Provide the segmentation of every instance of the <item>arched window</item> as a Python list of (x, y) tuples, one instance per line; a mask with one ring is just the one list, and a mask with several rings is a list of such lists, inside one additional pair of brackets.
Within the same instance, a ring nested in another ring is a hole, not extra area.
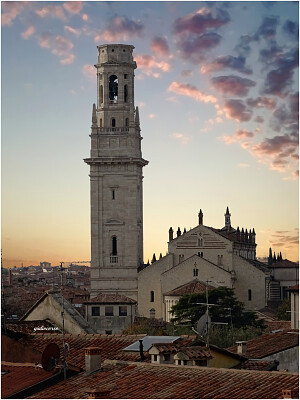
[(102, 118), (100, 118), (100, 128), (104, 127), (102, 125)]
[(115, 256), (117, 255), (117, 238), (118, 237), (114, 236), (112, 238), (112, 255)]
[(117, 103), (118, 97), (118, 77), (115, 75), (111, 75), (109, 79), (109, 98), (110, 102)]
[(126, 118), (125, 121), (125, 126), (128, 127), (129, 127), (129, 118)]
[(124, 85), (124, 102), (126, 103), (128, 99), (128, 85)]
[(100, 103), (103, 103), (103, 85), (100, 85), (100, 91), (99, 95), (100, 99)]
[(154, 291), (150, 291), (150, 302), (154, 302)]
[(115, 118), (112, 118), (111, 122), (111, 126), (114, 127), (116, 127), (116, 122)]
[(198, 276), (198, 269), (196, 268), (194, 268), (193, 272), (193, 276), (196, 277)]

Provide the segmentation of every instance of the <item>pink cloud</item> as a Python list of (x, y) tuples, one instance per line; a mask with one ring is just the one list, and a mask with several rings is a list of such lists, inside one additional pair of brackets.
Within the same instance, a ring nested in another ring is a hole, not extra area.
[(15, 18), (19, 15), (24, 8), (25, 6), (25, 2), (11, 2), (5, 1), (7, 2), (2, 2), (2, 14), (1, 18), (2, 26), (10, 26)]
[(63, 3), (63, 7), (69, 12), (73, 14), (79, 14), (82, 9), (82, 2), (80, 1), (70, 1)]
[(64, 11), (62, 7), (58, 5), (49, 5), (42, 8), (41, 9), (35, 10), (35, 12), (39, 17), (44, 18), (48, 16), (65, 20), (65, 16)]
[(178, 94), (193, 98), (195, 100), (200, 102), (209, 103), (215, 103), (218, 101), (217, 100), (214, 96), (205, 94), (193, 86), (188, 84), (183, 84), (175, 81), (171, 83), (172, 84), (168, 87), (168, 91)]
[(74, 46), (70, 40), (63, 36), (59, 35), (55, 37), (49, 33), (44, 33), (38, 38), (38, 42), (41, 47), (50, 49), (53, 54), (60, 58), (60, 61), (62, 65), (70, 64), (74, 61), (75, 55), (71, 51)]
[(231, 99), (226, 101), (224, 106), (224, 110), (228, 118), (231, 119), (241, 122), (245, 122), (250, 120), (252, 116), (252, 112), (248, 109), (242, 101), (242, 100)]
[(191, 139), (191, 137), (189, 137), (181, 133), (172, 133), (174, 134), (170, 134), (169, 136), (174, 138), (179, 141), (180, 141), (180, 143), (184, 145), (188, 143)]
[(164, 61), (160, 61), (160, 62), (156, 61), (155, 57), (148, 55), (135, 55), (135, 60), (139, 68), (141, 68), (142, 72), (147, 75), (150, 76), (157, 78), (161, 75), (158, 71), (164, 72), (168, 72), (170, 69), (170, 64)]
[(240, 130), (237, 130), (235, 134), (237, 138), (250, 138), (254, 137), (254, 133), (253, 132), (239, 129)]
[(255, 122), (259, 123), (263, 123), (264, 122), (264, 118), (260, 116), (256, 116), (254, 119)]
[(35, 27), (32, 25), (30, 26), (23, 32), (22, 31), (21, 37), (26, 40), (35, 32)]
[(156, 36), (158, 37), (154, 37), (151, 42), (151, 50), (159, 56), (163, 57), (168, 55), (169, 53), (169, 47), (166, 38)]
[(255, 86), (255, 82), (251, 80), (239, 77), (240, 76), (229, 75), (231, 76), (221, 76), (211, 79), (211, 84), (212, 82), (213, 87), (223, 94), (227, 95), (240, 96), (242, 97), (247, 95), (250, 88)]
[(250, 98), (246, 100), (247, 105), (251, 107), (258, 108), (262, 108), (264, 107), (268, 109), (273, 109), (276, 107), (276, 103), (277, 103), (275, 99), (266, 97), (258, 97), (255, 99), (250, 99)]
[(241, 142), (245, 139), (253, 138), (255, 136), (255, 132), (239, 129), (232, 135), (225, 135), (218, 138), (223, 141), (227, 144), (231, 144), (233, 143), (240, 142), (240, 143), (243, 148), (247, 148), (249, 147), (249, 143), (247, 142)]
[(248, 75), (252, 73), (252, 70), (246, 67), (245, 66), (245, 58), (240, 56), (239, 57), (235, 57), (228, 55), (230, 56), (220, 56), (216, 58), (213, 62), (205, 65), (201, 68), (201, 72), (205, 74), (211, 72), (218, 71), (226, 69), (231, 69)]
[(84, 75), (90, 79), (95, 80), (96, 80), (96, 72), (95, 67), (87, 64), (83, 66), (82, 71)]
[(82, 16), (82, 20), (84, 21), (88, 21), (89, 18), (87, 14), (83, 14)]
[(117, 40), (126, 40), (130, 39), (135, 36), (137, 37), (141, 37), (144, 27), (140, 21), (136, 21), (132, 19), (129, 19), (125, 16), (116, 16), (109, 21), (109, 28), (97, 34), (94, 39), (96, 43), (103, 40), (109, 42)]
[(51, 47), (51, 43), (52, 35), (49, 33), (43, 33), (38, 39), (39, 46), (43, 48), (49, 48)]
[(70, 26), (66, 26), (68, 25), (64, 26), (64, 29), (69, 32), (77, 36), (79, 36), (81, 34), (81, 30), (80, 29), (76, 29)]

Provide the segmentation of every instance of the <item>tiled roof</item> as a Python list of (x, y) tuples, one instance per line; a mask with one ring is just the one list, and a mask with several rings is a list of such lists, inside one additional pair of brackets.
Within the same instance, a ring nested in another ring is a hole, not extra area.
[[(85, 369), (85, 360), (84, 349), (88, 347), (96, 347), (100, 348), (102, 360), (109, 359), (113, 359), (129, 361), (138, 361), (140, 357), (139, 352), (126, 352), (122, 350), (129, 345), (144, 337), (146, 335), (116, 335), (80, 334), (76, 335), (70, 334), (64, 334), (65, 342), (69, 344), (69, 349), (67, 352), (67, 363), (74, 367)], [(56, 343), (62, 351), (62, 338), (61, 334), (45, 334), (35, 333), (37, 334), (27, 335), (19, 340), (20, 343), (32, 347), (41, 352), (45, 349), (48, 344), (52, 343)]]
[(60, 330), (50, 322), (46, 320), (36, 320), (32, 321), (18, 321), (6, 323), (6, 328), (11, 331), (15, 332), (20, 333), (49, 332), (47, 333), (56, 332), (56, 333)]
[[(285, 331), (280, 331), (280, 332), (264, 334), (248, 341), (246, 353), (242, 355), (248, 358), (263, 358), (268, 356), (294, 347), (299, 346), (299, 330), (287, 330)], [(237, 353), (237, 345), (226, 349), (232, 352)]]
[(291, 321), (266, 321), (265, 324), (267, 327), (266, 331), (269, 332), (271, 332), (279, 330), (290, 330), (291, 328)]
[(1, 377), (1, 398), (6, 398), (20, 391), (40, 382), (54, 375), (52, 372), (48, 372), (41, 368), (34, 365), (36, 364), (28, 363), (23, 364), (19, 363), (1, 362), (1, 372), (4, 373)]
[[(170, 353), (174, 354), (178, 352), (180, 348), (180, 346), (176, 345), (176, 341), (175, 343), (157, 343), (153, 344), (151, 348), (155, 347), (159, 352), (160, 353)], [(150, 349), (149, 350), (150, 352)]]
[(277, 369), (278, 363), (273, 361), (265, 360), (248, 360), (232, 368), (236, 369), (240, 369), (253, 370), (264, 371), (262, 370), (269, 371), (273, 370), (276, 371)]
[(280, 268), (295, 267), (299, 267), (299, 263), (293, 262), (287, 259), (279, 261), (273, 261), (271, 265), (269, 265), (269, 268)]
[(82, 373), (67, 380), (40, 392), (29, 398), (86, 398), (88, 390), (110, 391), (106, 398), (128, 398), (141, 399), (152, 398), (166, 399), (170, 398), (211, 399), (215, 398), (230, 399), (255, 399), (282, 398), (282, 389), (298, 390), (298, 374), (282, 372), (251, 371), (245, 370), (223, 369), (167, 365), (156, 365), (144, 363), (123, 363), (111, 361), (103, 363), (101, 372), (86, 376)]
[(190, 346), (188, 347), (183, 347), (180, 349), (180, 353), (181, 352), (188, 356), (190, 360), (207, 359), (213, 358), (212, 357), (210, 352), (206, 347), (200, 346)]
[[(199, 279), (194, 279), (193, 281), (189, 282), (178, 287), (164, 294), (164, 295), (169, 296), (181, 296), (185, 294), (198, 293), (205, 293), (206, 289), (206, 285), (204, 282), (197, 280)], [(215, 287), (209, 285), (208, 288), (209, 290), (214, 288)]]
[(88, 303), (94, 303), (103, 304), (107, 303), (112, 304), (134, 304), (138, 303), (134, 300), (128, 297), (123, 295), (107, 293), (103, 293), (89, 300), (84, 302), (85, 304)]
[(288, 287), (288, 289), (286, 290), (291, 291), (299, 291), (299, 284), (296, 285)]

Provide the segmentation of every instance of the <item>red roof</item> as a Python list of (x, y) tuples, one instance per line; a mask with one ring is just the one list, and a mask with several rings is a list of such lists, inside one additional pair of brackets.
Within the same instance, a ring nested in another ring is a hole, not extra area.
[[(246, 353), (242, 355), (248, 358), (263, 358), (268, 356), (285, 350), (294, 347), (299, 346), (299, 330), (287, 330), (285, 331), (280, 331), (280, 332), (264, 334), (248, 341)], [(237, 353), (237, 347), (236, 345), (227, 349), (232, 352)]]
[(292, 286), (287, 289), (289, 291), (299, 291), (299, 284)]
[[(193, 281), (189, 282), (178, 287), (164, 294), (164, 295), (171, 296), (181, 296), (185, 294), (198, 293), (205, 293), (206, 289), (206, 285), (204, 282), (197, 280), (199, 279), (194, 279)], [(215, 288), (209, 285), (208, 288), (210, 290)]]
[(45, 379), (49, 378), (54, 375), (52, 372), (48, 372), (40, 367), (36, 367), (34, 363), (25, 363), (23, 364), (19, 363), (1, 362), (1, 372), (4, 373), (1, 377), (1, 398), (6, 398), (11, 395), (45, 380)]
[(82, 373), (68, 379), (38, 393), (30, 398), (87, 398), (87, 392), (97, 389), (99, 391), (110, 391), (105, 398), (148, 399), (146, 398), (172, 399), (176, 398), (183, 399), (211, 399), (215, 398), (228, 399), (253, 399), (282, 398), (282, 389), (298, 390), (298, 374), (294, 373), (239, 370), (195, 367), (167, 365), (155, 365), (144, 363), (122, 363), (114, 361), (106, 362), (102, 366), (102, 371), (88, 376)]
[(109, 304), (135, 304), (138, 303), (134, 300), (126, 296), (117, 294), (106, 293), (102, 293), (97, 296), (86, 301), (83, 303), (90, 303)]

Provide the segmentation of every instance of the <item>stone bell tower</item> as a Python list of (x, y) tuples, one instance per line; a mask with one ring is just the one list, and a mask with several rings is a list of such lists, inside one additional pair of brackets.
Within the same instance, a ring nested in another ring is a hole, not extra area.
[(138, 107), (134, 107), (134, 71), (137, 66), (132, 54), (134, 46), (118, 44), (98, 45), (98, 61), (95, 66), (97, 70), (97, 106), (93, 104), (91, 135), (91, 148), (90, 157), (84, 160), (90, 167), (91, 236), (91, 297), (95, 297), (100, 293), (115, 293), (127, 296), (137, 300), (137, 269), (143, 262), (143, 194), (142, 185), (143, 181), (142, 168), (149, 163), (142, 158), (140, 126)]

